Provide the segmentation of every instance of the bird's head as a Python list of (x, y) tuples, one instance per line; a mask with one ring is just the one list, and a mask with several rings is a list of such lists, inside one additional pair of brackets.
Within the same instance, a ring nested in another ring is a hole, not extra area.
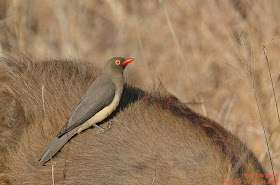
[(125, 58), (127, 59), (120, 57), (116, 57), (112, 58), (106, 62), (104, 68), (104, 72), (111, 74), (112, 73), (118, 73), (122, 74), (123, 71), (127, 65), (128, 64), (134, 61), (134, 59), (132, 58)]

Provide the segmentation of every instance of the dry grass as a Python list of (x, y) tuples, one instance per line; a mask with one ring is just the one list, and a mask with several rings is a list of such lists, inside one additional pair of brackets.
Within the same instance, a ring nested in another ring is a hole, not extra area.
[[(177, 96), (181, 101), (190, 103), (201, 102), (197, 104), (190, 104), (190, 106), (205, 115), (219, 122), (241, 138), (255, 153), (267, 170), (271, 173), (270, 163), (267, 152), (265, 139), (254, 94), (256, 94), (265, 129), (268, 136), (272, 158), (276, 174), (280, 174), (280, 127), (272, 89), (270, 76), (262, 48), (262, 43), (266, 43), (279, 33), (280, 27), (280, 3), (276, 1), (229, 0), (225, 1), (203, 0), (149, 1), (144, 2), (135, 0), (127, 1), (118, 1), (114, 0), (98, 1), (87, 0), (81, 1), (64, 0), (56, 1), (44, 0), (40, 1), (30, 0), (0, 0), (0, 39), (2, 50), (6, 46), (16, 47), (19, 51), (32, 58), (65, 57), (76, 56), (100, 63), (113, 56), (128, 56), (136, 58), (136, 62), (129, 66), (127, 70), (127, 75), (136, 85), (146, 89), (152, 86), (155, 78), (159, 77), (168, 90)], [(279, 57), (280, 39), (276, 39), (265, 47), (269, 60), (272, 80), (274, 84), (276, 98), (279, 104), (280, 94), (279, 83), (280, 75), (278, 71), (280, 67)]]

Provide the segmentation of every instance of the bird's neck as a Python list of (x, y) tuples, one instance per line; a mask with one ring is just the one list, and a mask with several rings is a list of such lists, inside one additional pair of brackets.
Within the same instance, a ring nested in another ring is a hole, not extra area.
[(113, 82), (116, 86), (116, 88), (121, 89), (123, 88), (124, 80), (124, 78), (123, 73), (111, 71), (108, 73), (106, 72), (108, 71), (104, 71), (104, 75), (105, 75), (113, 81)]
[(123, 75), (115, 75), (113, 79), (112, 80), (115, 84), (117, 88), (122, 89), (123, 87), (124, 82), (124, 78)]

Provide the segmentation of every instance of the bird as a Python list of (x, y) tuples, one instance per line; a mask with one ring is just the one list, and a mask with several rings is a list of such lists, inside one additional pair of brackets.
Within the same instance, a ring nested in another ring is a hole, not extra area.
[(96, 124), (102, 121), (108, 117), (117, 107), (120, 101), (123, 89), (124, 83), (124, 79), (123, 72), (127, 65), (135, 60), (132, 58), (114, 57), (105, 62), (105, 64), (101, 74), (97, 77), (87, 90), (75, 108), (70, 117), (66, 123), (61, 129), (55, 138), (50, 144), (44, 151), (38, 159), (41, 166), (48, 161), (52, 157), (75, 135), (83, 131), (92, 126), (98, 127), (104, 130), (104, 129)]

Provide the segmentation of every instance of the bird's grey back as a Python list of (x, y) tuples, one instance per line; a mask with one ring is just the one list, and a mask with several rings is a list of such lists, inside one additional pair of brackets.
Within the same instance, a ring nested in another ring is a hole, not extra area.
[(105, 107), (110, 104), (114, 97), (115, 93), (116, 86), (114, 82), (107, 75), (103, 74), (96, 78), (96, 79), (88, 89), (83, 97), (76, 107), (68, 121), (63, 127), (59, 133), (58, 136), (60, 137), (64, 134), (76, 127), (80, 125), (86, 121), (98, 112)]

